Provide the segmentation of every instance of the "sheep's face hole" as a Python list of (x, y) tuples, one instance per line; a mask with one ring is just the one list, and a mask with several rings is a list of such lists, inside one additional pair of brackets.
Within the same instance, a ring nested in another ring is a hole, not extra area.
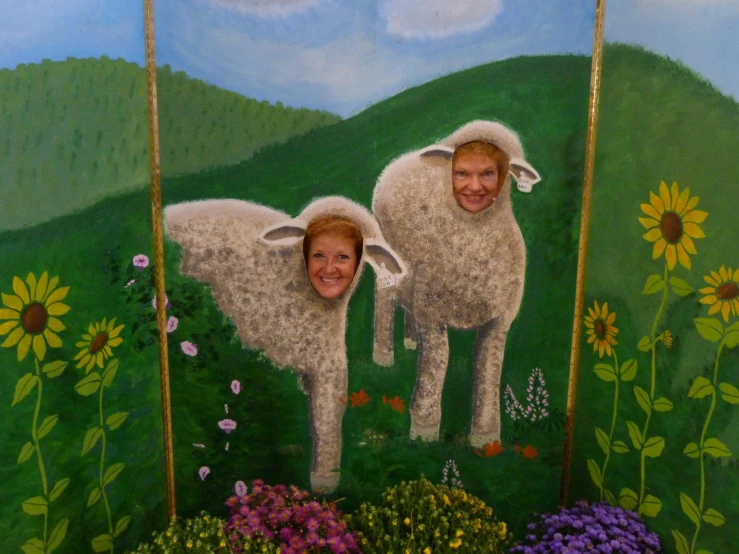
[(457, 203), (461, 208), (471, 213), (478, 213), (493, 205), (500, 193), (508, 172), (508, 162), (506, 156), (495, 145), (480, 141), (475, 141), (463, 145), (456, 149), (452, 158), (452, 183), (454, 196)]

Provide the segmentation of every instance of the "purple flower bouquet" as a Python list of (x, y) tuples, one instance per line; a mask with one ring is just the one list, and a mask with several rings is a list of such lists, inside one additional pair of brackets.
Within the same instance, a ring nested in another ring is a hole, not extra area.
[(252, 540), (266, 540), (279, 547), (281, 554), (292, 554), (330, 552), (335, 554), (359, 552), (356, 534), (348, 532), (341, 513), (332, 504), (322, 503), (310, 498), (310, 493), (293, 486), (278, 485), (273, 487), (265, 484), (260, 480), (254, 480), (250, 495), (232, 496), (225, 504), (231, 508), (231, 516), (225, 528), (230, 538), (234, 552), (244, 552)]
[(557, 514), (542, 514), (539, 520), (528, 525), (529, 533), (524, 540), (518, 542), (509, 552), (531, 554), (538, 553), (586, 554), (602, 553), (657, 554), (663, 552), (657, 534), (647, 531), (644, 523), (635, 512), (611, 506), (607, 503), (589, 505), (584, 501), (576, 503), (572, 509), (563, 509)]

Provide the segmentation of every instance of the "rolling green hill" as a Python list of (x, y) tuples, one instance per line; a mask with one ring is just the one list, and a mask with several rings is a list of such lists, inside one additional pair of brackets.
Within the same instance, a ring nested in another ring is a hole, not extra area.
[[(146, 186), (149, 181), (148, 134), (145, 70), (133, 63), (104, 57), (100, 59), (70, 59), (60, 62), (44, 61), (39, 64), (22, 64), (13, 70), (0, 69), (0, 229), (11, 229), (33, 224), (89, 206), (112, 194)], [(158, 70), (161, 161), (163, 175), (174, 175), (241, 162), (264, 146), (339, 120), (338, 116), (323, 112), (285, 107), (256, 101), (171, 71), (167, 65)]]

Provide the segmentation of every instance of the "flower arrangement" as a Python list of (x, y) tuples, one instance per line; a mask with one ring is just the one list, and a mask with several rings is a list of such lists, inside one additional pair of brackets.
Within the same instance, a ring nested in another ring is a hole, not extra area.
[(482, 552), (495, 554), (505, 552), (510, 540), (510, 536), (505, 523), (497, 521), (493, 516), (493, 510), (481, 500), (457, 488), (451, 489), (444, 485), (435, 485), (423, 477), (417, 481), (405, 482), (384, 492), (381, 506), (363, 503), (356, 514), (347, 517), (348, 524), (363, 534), (359, 544), (365, 553), (407, 552), (429, 554), (438, 554), (448, 552)]
[(169, 528), (158, 534), (153, 532), (154, 540), (148, 543), (142, 544), (130, 554), (212, 554), (227, 554), (232, 552), (224, 528), (225, 521), (211, 516), (205, 512), (201, 512), (201, 516), (181, 521), (173, 516)]
[(530, 533), (510, 550), (511, 553), (568, 553), (572, 554), (597, 552), (617, 554), (624, 553), (656, 554), (662, 552), (661, 545), (656, 533), (647, 531), (645, 524), (635, 512), (611, 506), (606, 502), (590, 505), (583, 500), (570, 509), (563, 509), (557, 514), (542, 514), (538, 520), (527, 525)]
[(305, 552), (331, 552), (336, 554), (358, 552), (357, 535), (348, 531), (341, 512), (337, 510), (334, 504), (320, 503), (311, 497), (310, 493), (293, 486), (278, 485), (274, 486), (265, 485), (261, 480), (255, 480), (250, 494), (230, 497), (225, 504), (231, 508), (231, 517), (226, 526), (234, 552), (247, 552), (251, 551), (268, 552), (278, 551), (273, 547), (278, 546), (280, 554), (294, 554)]

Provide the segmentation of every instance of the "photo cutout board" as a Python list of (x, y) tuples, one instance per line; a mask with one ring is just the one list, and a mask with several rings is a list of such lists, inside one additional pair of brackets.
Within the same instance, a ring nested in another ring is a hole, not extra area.
[(739, 450), (737, 363), (739, 359), (739, 250), (736, 246), (739, 187), (736, 174), (736, 154), (739, 138), (739, 68), (736, 57), (739, 16), (736, 5), (650, 2), (628, 1), (608, 4), (605, 16), (605, 32), (585, 296), (570, 499), (604, 500), (638, 512), (659, 535), (666, 553), (736, 551), (735, 523), (739, 516), (736, 454)]
[[(255, 479), (320, 491), (349, 511), (363, 501), (377, 500), (384, 487), (423, 476), (479, 495), (518, 525), (534, 511), (557, 505), (562, 457), (595, 13), (592, 2), (465, 2), (465, 9), (439, 2), (255, 1), (163, 0), (156, 3), (158, 70), (168, 311), (178, 324), (168, 333), (178, 513), (186, 515), (210, 508), (216, 514), (230, 495), (250, 489)], [(324, 216), (349, 220), (363, 236), (356, 273), (310, 276), (303, 248), (312, 261), (316, 221)], [(497, 182), (454, 196), (452, 178), (456, 149), (473, 141), (498, 152), (492, 175), (470, 167), (465, 174)], [(328, 289), (343, 279), (346, 288), (334, 299)]]
[(82, 0), (59, 3), (28, 2), (6, 5), (0, 25), (0, 129), (0, 294), (0, 437), (0, 479), (3, 493), (0, 508), (0, 552), (121, 552), (134, 548), (167, 522), (164, 473), (156, 315), (153, 303), (153, 263), (143, 5), (119, 1), (101, 3)]

